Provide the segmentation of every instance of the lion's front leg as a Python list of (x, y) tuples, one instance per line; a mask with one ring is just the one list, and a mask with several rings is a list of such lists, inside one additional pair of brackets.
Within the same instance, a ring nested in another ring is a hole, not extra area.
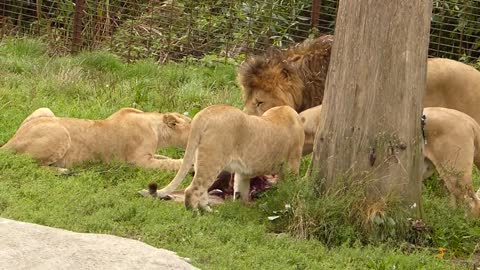
[(54, 166), (50, 166), (44, 165), (42, 167), (55, 172), (57, 176), (69, 176), (75, 174), (71, 170), (67, 168)]
[(178, 171), (180, 168), (182, 164), (183, 160), (181, 159), (172, 159), (170, 158), (156, 159), (154, 155), (148, 154), (149, 155), (144, 155), (140, 157), (136, 158), (132, 161), (131, 162), (138, 166), (145, 168), (152, 169), (157, 169), (174, 171)]

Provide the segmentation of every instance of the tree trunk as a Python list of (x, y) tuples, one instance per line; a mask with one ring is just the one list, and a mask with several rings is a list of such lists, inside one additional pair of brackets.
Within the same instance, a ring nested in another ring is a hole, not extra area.
[(420, 202), (423, 160), (421, 126), (422, 100), (426, 84), (426, 65), (432, 4), (431, 0), (384, 0), (380, 1), (366, 0), (345, 1), (340, 1), (333, 46), (320, 124), (315, 140), (315, 145), (311, 171), (314, 181), (324, 189), (331, 190), (340, 179), (347, 181), (365, 181), (366, 195), (371, 199), (378, 200), (392, 195), (404, 202), (414, 210), (414, 216), (421, 213)]

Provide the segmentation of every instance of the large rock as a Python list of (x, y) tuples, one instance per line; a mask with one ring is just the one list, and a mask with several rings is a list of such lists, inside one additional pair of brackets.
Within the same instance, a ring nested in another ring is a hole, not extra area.
[(196, 269), (173, 252), (156, 248), (138, 241), (109, 235), (99, 234), (77, 233), (39, 225), (0, 218), (0, 269), (131, 269)]

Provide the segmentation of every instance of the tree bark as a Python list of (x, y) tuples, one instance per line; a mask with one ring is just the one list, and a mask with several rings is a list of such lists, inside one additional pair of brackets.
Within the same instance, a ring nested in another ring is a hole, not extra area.
[(368, 197), (378, 199), (393, 195), (412, 208), (417, 216), (421, 211), (420, 202), (423, 162), (421, 126), (422, 101), (426, 85), (426, 70), (430, 23), (432, 8), (432, 0), (356, 0), (352, 1), (342, 0), (339, 5), (332, 55), (328, 74), (320, 124), (316, 137), (311, 171), (314, 181), (325, 190), (335, 188), (335, 183), (341, 179), (348, 181), (364, 181)]

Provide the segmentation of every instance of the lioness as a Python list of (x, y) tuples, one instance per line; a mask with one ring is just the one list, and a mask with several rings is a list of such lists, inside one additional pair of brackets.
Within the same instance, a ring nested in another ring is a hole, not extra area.
[(275, 107), (266, 111), (262, 116), (250, 116), (236, 108), (223, 105), (215, 105), (206, 108), (198, 113), (192, 120), (191, 132), (181, 168), (168, 186), (157, 192), (156, 197), (165, 197), (174, 191), (185, 177), (194, 162), (195, 174), (192, 182), (185, 192), (185, 204), (188, 209), (197, 209), (209, 211), (207, 190), (221, 171), (226, 170), (235, 173), (234, 184), (234, 197), (238, 195), (243, 201), (247, 201), (249, 197), (250, 176), (278, 173), (285, 162), (286, 169), (294, 174), (298, 174), (304, 139), (303, 125), (300, 116), (291, 108), (287, 106)]
[(13, 137), (4, 145), (0, 149), (9, 150), (23, 154), (29, 154), (44, 166), (53, 166), (63, 168), (67, 168), (86, 161), (100, 159), (107, 161), (115, 159), (147, 168), (154, 168), (170, 170), (178, 170), (182, 161), (170, 159), (155, 159), (154, 154), (157, 149), (172, 146), (186, 148), (190, 127), (190, 118), (177, 113), (147, 113), (136, 109), (128, 108), (121, 109), (104, 120), (92, 120), (56, 117), (49, 108), (40, 108), (25, 119)]
[[(471, 176), (473, 163), (480, 169), (480, 127), (474, 119), (464, 113), (451, 109), (435, 107), (430, 107), (423, 109), (426, 116), (425, 137), (426, 143), (424, 147), (425, 164), (424, 179), (429, 177), (436, 169), (442, 179), (451, 195), (451, 200), (454, 205), (458, 202), (467, 202), (471, 208), (472, 216), (480, 216), (480, 188), (476, 195), (473, 189)], [(301, 116), (305, 118), (305, 134), (304, 155), (313, 152), (313, 143), (316, 131), (320, 121), (321, 105), (300, 113)]]
[[(333, 36), (324, 36), (313, 40), (308, 40), (281, 53), (271, 54), (264, 56), (253, 56), (242, 63), (238, 70), (237, 80), (243, 92), (245, 111), (250, 114), (260, 115), (271, 107), (283, 105), (288, 105), (300, 112), (312, 107), (322, 104), (333, 39)], [(427, 87), (423, 101), (425, 107), (444, 107), (458, 110), (471, 116), (480, 124), (480, 72), (472, 67), (453, 60), (438, 58), (428, 59), (427, 70)]]

